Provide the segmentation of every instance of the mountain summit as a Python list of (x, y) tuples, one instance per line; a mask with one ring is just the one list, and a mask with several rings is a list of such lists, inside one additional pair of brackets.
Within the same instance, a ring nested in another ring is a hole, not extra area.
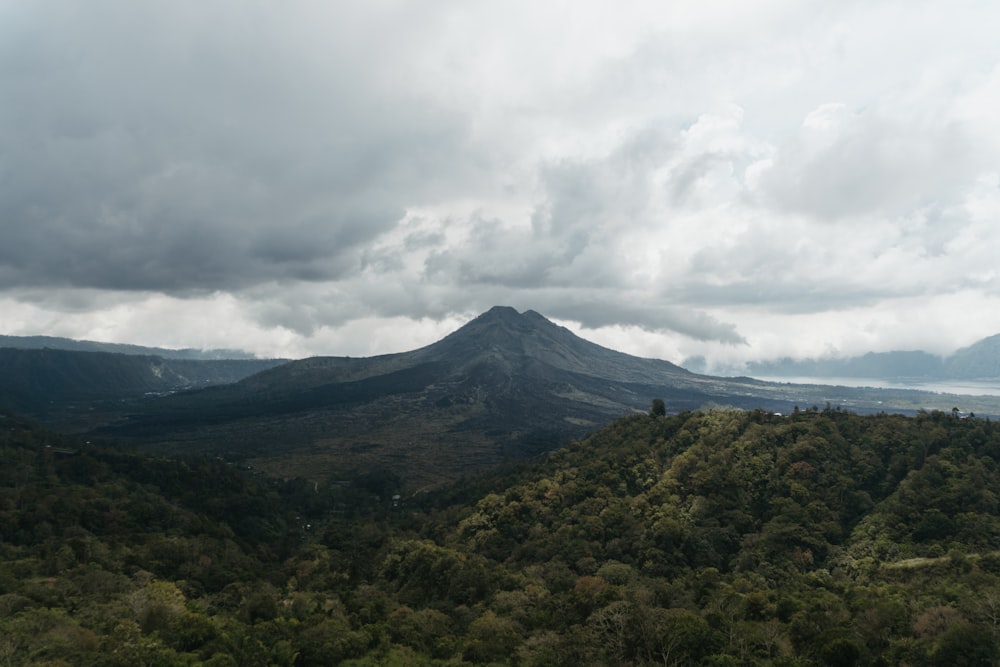
[(666, 375), (691, 373), (666, 361), (642, 359), (606, 348), (581, 338), (532, 310), (519, 313), (511, 307), (497, 306), (476, 318), (442, 340), (423, 349), (429, 356), (462, 357), (471, 360), (503, 359), (510, 363), (521, 363), (519, 370), (530, 373), (532, 369), (544, 368), (625, 382), (645, 382), (662, 383)]

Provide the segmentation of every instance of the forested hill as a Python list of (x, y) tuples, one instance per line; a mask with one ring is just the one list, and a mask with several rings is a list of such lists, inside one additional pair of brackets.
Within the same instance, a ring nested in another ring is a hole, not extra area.
[(0, 418), (0, 550), (0, 660), (9, 664), (416, 665), (993, 665), (1000, 659), (1000, 426), (937, 412), (910, 417), (810, 410), (782, 417), (756, 410), (627, 417), (534, 465), (468, 480), (433, 494), (402, 498), (391, 475), (315, 483), (271, 481), (220, 462), (185, 463), (137, 458), (68, 442), (9, 416)]
[(74, 351), (58, 349), (20, 349), (0, 347), (0, 408), (40, 414), (64, 408), (66, 404), (137, 398), (146, 393), (160, 394), (188, 388), (231, 383), (284, 362), (280, 360), (240, 359), (218, 360), (166, 359), (161, 357), (106, 352)]

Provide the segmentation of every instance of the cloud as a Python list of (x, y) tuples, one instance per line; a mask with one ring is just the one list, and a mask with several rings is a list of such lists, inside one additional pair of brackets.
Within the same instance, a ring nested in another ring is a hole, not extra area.
[(719, 321), (712, 316), (694, 309), (673, 308), (614, 300), (590, 299), (582, 303), (550, 304), (548, 310), (553, 317), (578, 322), (584, 329), (594, 329), (625, 324), (649, 332), (674, 331), (695, 340), (719, 342), (727, 344), (746, 344), (746, 339), (737, 332), (735, 325)]
[(10, 101), (0, 112), (5, 164), (0, 203), (6, 241), (0, 251), (6, 285), (46, 285), (165, 291), (235, 289), (270, 280), (334, 280), (357, 268), (357, 251), (397, 223), (409, 205), (453, 181), (459, 189), (476, 169), (463, 159), (465, 120), (454, 112), (425, 104), (413, 105), (404, 81), (391, 76), (391, 58), (405, 58), (406, 43), (361, 43), (354, 30), (386, 28), (378, 15), (347, 15), (314, 5), (270, 11), (264, 6), (173, 4), (169, 7), (98, 2), (85, 8), (66, 2), (24, 11), (3, 32), (11, 36), (1, 60)]
[(0, 289), (7, 331), (57, 331), (157, 339), (157, 318), (194, 328), (198, 344), (216, 334), (196, 322), (226, 316), (224, 347), (355, 353), (429, 343), (425, 337), (498, 304), (530, 308), (637, 353), (735, 359), (775, 352), (779, 335), (800, 332), (791, 348), (849, 349), (852, 336), (875, 348), (910, 347), (906, 326), (921, 302), (937, 308), (933, 340), (1000, 328), (1000, 316), (966, 308), (977, 299), (991, 305), (999, 292), (992, 239), (998, 203), (1000, 49), (993, 33), (997, 10), (986, 2), (847, 2), (829, 6), (773, 0), (765, 2), (509, 3), (499, 6), (446, 2), (429, 7), (397, 2), (268, 4), (235, 2), (141, 4), (110, 0), (81, 4), (57, 0), (45, 3), (0, 3), (0, 74), (6, 85), (0, 114)]
[(961, 126), (953, 124), (949, 118), (920, 122), (874, 111), (851, 113), (841, 104), (824, 104), (807, 115), (797, 136), (777, 153), (763, 183), (766, 197), (775, 208), (802, 213), (819, 220), (833, 221), (859, 216), (878, 217), (924, 206), (948, 198), (956, 187), (973, 178), (982, 166), (974, 148), (974, 141)]

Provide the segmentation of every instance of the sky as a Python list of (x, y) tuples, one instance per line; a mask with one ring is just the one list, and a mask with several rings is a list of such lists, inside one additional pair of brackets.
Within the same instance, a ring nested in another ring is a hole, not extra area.
[(496, 304), (534, 310), (590, 340), (629, 353), (722, 370), (753, 360), (918, 349), (943, 355), (1000, 331), (1000, 3), (985, 1), (636, 0), (360, 2), (238, 0), (143, 2), (132, 0), (0, 0), (0, 334), (45, 335), (166, 347), (240, 348), (264, 357), (365, 356), (409, 350), (433, 342)]

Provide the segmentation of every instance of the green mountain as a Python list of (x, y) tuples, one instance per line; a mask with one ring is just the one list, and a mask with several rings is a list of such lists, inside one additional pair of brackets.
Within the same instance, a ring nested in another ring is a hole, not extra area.
[(910, 417), (809, 409), (781, 417), (762, 411), (720, 411), (626, 417), (538, 462), (462, 481), (433, 493), (405, 494), (390, 474), (315, 482), (273, 480), (214, 459), (182, 462), (133, 456), (57, 436), (9, 414), (0, 414), (0, 653), (3, 664), (142, 665), (637, 665), (996, 665), (1000, 659), (1000, 504), (1000, 428), (989, 421), (933, 412)]

